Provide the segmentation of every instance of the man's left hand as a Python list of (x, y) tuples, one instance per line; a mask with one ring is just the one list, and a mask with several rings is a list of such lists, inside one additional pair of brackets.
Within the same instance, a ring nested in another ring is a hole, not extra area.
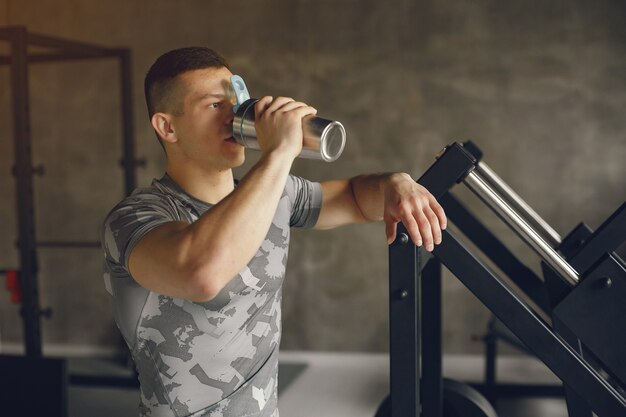
[(406, 228), (413, 242), (418, 246), (424, 245), (426, 250), (432, 251), (435, 244), (441, 243), (442, 231), (446, 228), (447, 220), (443, 209), (432, 194), (408, 175), (404, 173), (397, 173), (390, 176), (384, 185), (384, 213), (383, 217), (386, 227), (387, 244), (391, 244), (396, 238), (397, 223), (401, 221)]

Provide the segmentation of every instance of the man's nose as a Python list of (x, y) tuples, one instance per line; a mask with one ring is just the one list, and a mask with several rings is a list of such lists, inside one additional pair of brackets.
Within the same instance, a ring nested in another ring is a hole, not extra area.
[(234, 119), (233, 105), (232, 104), (228, 104), (230, 105), (225, 106), (226, 115), (225, 116), (225, 124), (232, 124), (232, 123)]

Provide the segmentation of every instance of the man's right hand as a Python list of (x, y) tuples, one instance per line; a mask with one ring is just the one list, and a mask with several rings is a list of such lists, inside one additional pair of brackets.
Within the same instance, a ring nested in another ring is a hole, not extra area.
[(263, 154), (267, 154), (275, 152), (285, 153), (292, 159), (296, 158), (300, 153), (302, 149), (303, 139), (303, 132), (302, 121), (305, 116), (314, 115), (318, 112), (316, 109), (304, 103), (295, 101), (291, 98), (281, 97), (273, 98), (269, 96), (265, 96), (258, 101), (255, 105), (255, 128), (260, 149)]

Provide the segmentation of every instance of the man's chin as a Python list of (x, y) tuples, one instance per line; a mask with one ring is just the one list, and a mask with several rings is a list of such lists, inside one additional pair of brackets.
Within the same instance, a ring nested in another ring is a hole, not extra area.
[(241, 166), (244, 164), (246, 157), (245, 158), (245, 153), (242, 149), (242, 153), (232, 160), (232, 168), (236, 168)]

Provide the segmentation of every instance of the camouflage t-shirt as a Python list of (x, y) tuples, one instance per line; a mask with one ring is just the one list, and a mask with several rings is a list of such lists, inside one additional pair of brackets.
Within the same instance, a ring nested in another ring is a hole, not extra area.
[(138, 371), (141, 391), (140, 415), (144, 417), (177, 416), (210, 417), (277, 416), (277, 391), (278, 348), (281, 336), (281, 300), (290, 233), (290, 227), (313, 227), (319, 215), (322, 197), (321, 185), (293, 176), (289, 176), (269, 231), (252, 260), (210, 302), (195, 302), (163, 295), (144, 289), (129, 275), (128, 258), (135, 244), (147, 233), (162, 224), (173, 221), (194, 222), (212, 206), (187, 194), (166, 174), (162, 179), (153, 181), (151, 187), (137, 190), (114, 208), (105, 219), (102, 241), (104, 252), (104, 281), (111, 298), (116, 322), (129, 348)]

